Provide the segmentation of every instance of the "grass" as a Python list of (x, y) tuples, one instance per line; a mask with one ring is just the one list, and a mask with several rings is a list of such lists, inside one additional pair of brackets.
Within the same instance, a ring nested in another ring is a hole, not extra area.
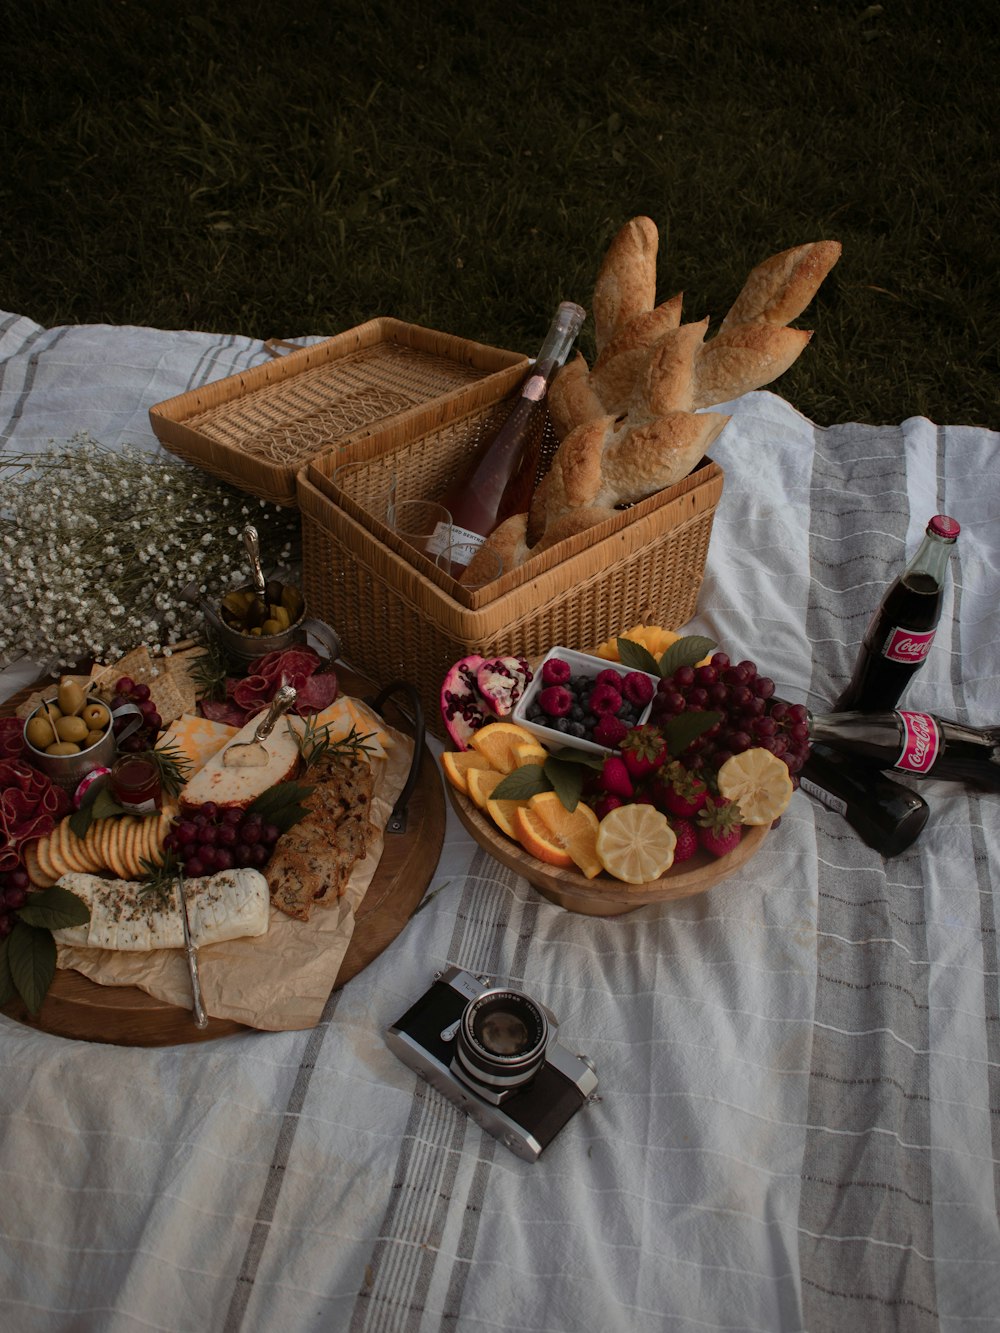
[(0, 53), (0, 306), (44, 323), (101, 322), (284, 336), (333, 333), (381, 313), (496, 344), (533, 352), (559, 299), (588, 300), (608, 240), (629, 216), (647, 212), (660, 226), (660, 299), (683, 289), (687, 318), (722, 317), (754, 263), (791, 244), (835, 236), (845, 253), (799, 324), (817, 330), (810, 347), (775, 388), (813, 420), (892, 422), (920, 413), (940, 422), (995, 426), (1000, 293), (996, 254), (998, 168), (991, 137), (999, 46), (987, 0), (865, 4), (787, 0), (623, 0), (622, 4), (359, 0), (243, 1), (224, 7), (209, 0), (21, 0), (8, 6)]

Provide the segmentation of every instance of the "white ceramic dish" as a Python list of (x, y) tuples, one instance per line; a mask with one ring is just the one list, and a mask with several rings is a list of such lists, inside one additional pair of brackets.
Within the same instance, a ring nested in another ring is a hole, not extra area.
[[(545, 662), (552, 658), (559, 658), (569, 663), (572, 675), (585, 675), (593, 678), (606, 669), (611, 669), (621, 676), (631, 674), (634, 669), (623, 664), (567, 648), (557, 646), (550, 649), (535, 673), (531, 684), (513, 710), (512, 720), (550, 746), (559, 745), (600, 756), (612, 754), (613, 750), (585, 738), (579, 738), (527, 718), (527, 712), (542, 689), (546, 688), (542, 678)], [(640, 713), (636, 726), (648, 721), (651, 708), (651, 701)], [(655, 691), (659, 678), (649, 673), (639, 672), (652, 682)]]

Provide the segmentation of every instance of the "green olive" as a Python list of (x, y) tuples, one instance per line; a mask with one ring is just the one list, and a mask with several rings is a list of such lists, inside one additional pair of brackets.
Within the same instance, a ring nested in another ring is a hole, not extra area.
[(65, 680), (59, 686), (57, 694), (59, 708), (64, 715), (78, 715), (86, 702), (86, 697), (81, 687), (75, 681)]
[(88, 749), (100, 742), (106, 733), (105, 730), (92, 730), (87, 732), (86, 736), (81, 746), (82, 749)]
[(98, 730), (103, 731), (107, 726), (110, 720), (110, 714), (107, 708), (101, 703), (89, 703), (84, 708), (81, 714), (83, 720), (91, 730)]
[(45, 750), (48, 745), (54, 743), (54, 728), (47, 720), (43, 714), (37, 714), (28, 721), (25, 728), (25, 737), (29, 744), (39, 750)]
[(79, 753), (80, 749), (78, 745), (68, 741), (61, 741), (47, 747), (45, 753), (52, 756), (66, 756)]
[(82, 718), (75, 716), (64, 716), (56, 722), (56, 733), (61, 741), (79, 744), (86, 736), (89, 729)]

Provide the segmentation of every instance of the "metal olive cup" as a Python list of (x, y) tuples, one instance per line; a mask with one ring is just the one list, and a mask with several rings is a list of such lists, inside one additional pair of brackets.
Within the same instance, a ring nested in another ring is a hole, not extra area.
[[(306, 643), (309, 636), (320, 643), (332, 661), (341, 655), (341, 642), (335, 631), (324, 622), (308, 616), (306, 606), (297, 620), (279, 634), (256, 636), (242, 633), (226, 624), (214, 606), (199, 597), (190, 587), (182, 595), (186, 600), (198, 602), (213, 634), (222, 646), (233, 665), (243, 670), (251, 668), (257, 659), (275, 651), (283, 651), (296, 645)], [(255, 592), (255, 585), (251, 583), (230, 591)]]
[(50, 755), (31, 744), (26, 735), (28, 723), (50, 706), (59, 707), (57, 698), (46, 700), (37, 707), (25, 721), (24, 747), (26, 756), (31, 765), (48, 777), (54, 784), (70, 793), (74, 793), (83, 779), (96, 768), (110, 768), (117, 753), (116, 739), (110, 718), (111, 710), (104, 701), (93, 697), (87, 697), (86, 705), (99, 704), (109, 711), (109, 723), (100, 740), (87, 749), (68, 755)]

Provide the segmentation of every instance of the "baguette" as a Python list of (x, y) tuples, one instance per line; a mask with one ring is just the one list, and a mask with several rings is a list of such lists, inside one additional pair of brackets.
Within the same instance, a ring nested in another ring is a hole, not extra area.
[[(598, 272), (593, 303), (597, 356), (591, 369), (580, 353), (559, 372), (548, 395), (549, 412), (559, 445), (548, 472), (535, 490), (528, 514), (514, 516), (496, 529), (482, 550), (498, 552), (508, 570), (563, 539), (608, 519), (617, 507), (634, 503), (681, 480), (695, 467), (730, 419), (727, 415), (703, 410), (769, 384), (791, 366), (811, 340), (811, 332), (786, 327), (804, 310), (841, 254), (840, 242), (824, 241), (792, 247), (753, 268), (714, 337), (707, 339), (709, 320), (681, 323), (682, 295), (655, 305), (658, 229), (648, 216), (630, 219), (612, 240)], [(469, 578), (475, 575), (476, 559), (469, 566)]]

